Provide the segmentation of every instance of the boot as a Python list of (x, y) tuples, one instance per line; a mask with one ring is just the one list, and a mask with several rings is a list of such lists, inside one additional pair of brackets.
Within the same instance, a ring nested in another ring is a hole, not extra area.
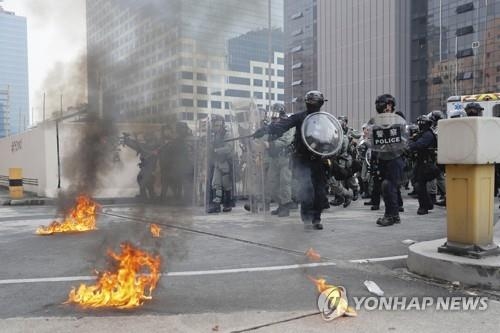
[(420, 215), (425, 215), (429, 213), (428, 209), (422, 208), (424, 207), (419, 207), (417, 211), (417, 214)]
[(343, 207), (346, 208), (349, 206), (354, 199), (353, 195), (350, 193), (345, 196), (344, 197)]
[(384, 215), (383, 217), (378, 219), (376, 223), (381, 226), (385, 227), (386, 226), (390, 226), (394, 224), (395, 222), (394, 218), (393, 217), (388, 215)]
[(367, 206), (373, 206), (374, 204), (372, 200), (364, 202), (364, 205)]
[(207, 209), (207, 213), (209, 214), (216, 213), (220, 213), (221, 211), (221, 209), (220, 204), (216, 204), (214, 203)]
[(446, 199), (443, 199), (443, 200), (436, 202), (435, 205), (442, 207), (446, 207)]
[(352, 202), (353, 201), (357, 201), (359, 197), (359, 191), (355, 190), (353, 190)]
[(343, 205), (345, 201), (344, 197), (336, 196), (334, 200), (330, 201), (330, 205), (334, 206), (338, 206)]
[(298, 203), (294, 201), (290, 202), (287, 206), (289, 207), (287, 208), (291, 210), (294, 209), (298, 209)]
[(323, 225), (322, 225), (320, 220), (313, 220), (312, 223), (313, 229), (318, 230), (323, 230)]
[(225, 191), (224, 194), (223, 203), (223, 207), (222, 211), (225, 212), (229, 212), (231, 211), (233, 206), (232, 202), (232, 198), (231, 191)]

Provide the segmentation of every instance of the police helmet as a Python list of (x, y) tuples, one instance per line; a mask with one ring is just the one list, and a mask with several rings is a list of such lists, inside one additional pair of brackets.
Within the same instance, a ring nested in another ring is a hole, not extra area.
[(427, 115), (422, 115), (417, 118), (417, 123), (420, 130), (424, 130), (429, 128), (431, 127), (433, 122), (429, 116)]
[(276, 103), (272, 105), (271, 110), (271, 118), (275, 118), (273, 119), (280, 118), (286, 118), (287, 116), (286, 114), (284, 105), (281, 103)]
[(439, 110), (435, 110), (433, 111), (432, 111), (428, 114), (427, 115), (432, 121), (435, 125), (440, 120), (445, 119), (445, 116), (443, 112)]
[(377, 97), (375, 102), (376, 110), (379, 113), (383, 113), (386, 108), (387, 104), (392, 104), (394, 110), (396, 103), (395, 99), (392, 95), (388, 94), (384, 94)]
[(323, 93), (319, 91), (315, 90), (306, 93), (304, 100), (306, 104), (306, 105), (310, 105), (319, 108), (323, 105), (325, 101), (327, 101), (324, 97)]
[(473, 102), (472, 103), (468, 103), (464, 108), (467, 115), (467, 116), (471, 117), (472, 116), (482, 116), (482, 112), (484, 109), (479, 103)]

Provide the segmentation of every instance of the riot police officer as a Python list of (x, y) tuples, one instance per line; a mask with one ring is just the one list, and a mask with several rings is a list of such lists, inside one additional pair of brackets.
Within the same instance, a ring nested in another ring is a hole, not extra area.
[(268, 134), (280, 136), (295, 126), (295, 133), (293, 143), (294, 150), (292, 157), (294, 161), (295, 177), (298, 183), (298, 198), (300, 205), (301, 218), (307, 228), (311, 222), (313, 229), (322, 230), (321, 217), (322, 210), (329, 208), (327, 193), (327, 184), (326, 167), (324, 161), (318, 156), (309, 151), (302, 139), (302, 125), (305, 118), (312, 113), (319, 112), (322, 106), (326, 100), (320, 91), (313, 90), (306, 93), (304, 101), (307, 110), (296, 113), (287, 118), (259, 129), (254, 135), (257, 138)]
[(484, 109), (479, 103), (473, 102), (467, 104), (464, 109), (468, 117), (481, 117)]
[[(402, 206), (399, 189), (400, 184), (403, 178), (404, 166), (405, 164), (402, 156), (403, 151), (380, 151), (378, 154), (379, 168), (382, 181), (381, 188), (385, 206), (385, 215), (377, 220), (377, 224), (381, 226), (388, 226), (401, 222), (399, 214), (400, 206)], [(375, 105), (377, 113), (395, 113), (396, 100), (391, 94), (384, 94), (376, 97)]]
[[(267, 170), (266, 196), (266, 201), (274, 200), (279, 205), (276, 210), (271, 211), (271, 214), (280, 217), (285, 217), (290, 215), (290, 207), (292, 203), (291, 190), (292, 176), (290, 166), (290, 147), (292, 143), (294, 135), (294, 129), (292, 128), (281, 136), (273, 135), (269, 135), (266, 144), (269, 157), (269, 166)], [(280, 103), (276, 103), (272, 106), (271, 121), (274, 123), (282, 119), (289, 118), (286, 114), (284, 105)]]
[(428, 214), (428, 211), (433, 209), (433, 201), (427, 190), (427, 182), (431, 181), (437, 177), (440, 170), (437, 167), (435, 157), (437, 145), (436, 137), (432, 129), (432, 121), (426, 114), (417, 118), (417, 123), (419, 127), (419, 132), (413, 141), (409, 142), (409, 150), (416, 152), (417, 155), (416, 160), (415, 173), (417, 185), (417, 191), (419, 206), (417, 213), (419, 215), (423, 215)]
[(233, 142), (225, 142), (230, 136), (225, 127), (224, 117), (215, 114), (212, 119), (211, 156), (213, 171), (211, 182), (212, 191), (214, 195), (212, 202), (207, 212), (210, 213), (217, 213), (221, 211), (221, 204), (223, 204), (223, 212), (228, 212), (232, 210), (232, 166)]

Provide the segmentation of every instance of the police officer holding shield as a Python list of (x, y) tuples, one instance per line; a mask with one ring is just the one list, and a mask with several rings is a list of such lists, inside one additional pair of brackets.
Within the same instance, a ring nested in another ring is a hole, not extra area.
[[(384, 94), (377, 97), (375, 104), (376, 110), (378, 114), (375, 118), (374, 124), (372, 127), (373, 143), (373, 149), (378, 151), (379, 168), (382, 181), (382, 195), (385, 205), (385, 212), (384, 216), (378, 219), (376, 223), (381, 226), (389, 226), (401, 222), (399, 214), (400, 202), (399, 187), (403, 179), (404, 167), (405, 163), (402, 157), (405, 143), (403, 139), (403, 132), (406, 125), (404, 119), (395, 114), (395, 110), (396, 102), (394, 97), (389, 94)], [(379, 127), (378, 120), (388, 121), (388, 128)], [(386, 114), (394, 114), (390, 116)]]
[[(293, 151), (292, 155), (295, 174), (298, 184), (298, 199), (300, 203), (301, 218), (307, 230), (311, 225), (313, 229), (320, 230), (324, 229), (321, 223), (321, 214), (323, 210), (329, 208), (327, 193), (327, 166), (323, 154), (332, 155), (336, 154), (341, 147), (343, 135), (340, 123), (330, 114), (319, 112), (325, 100), (322, 92), (313, 90), (306, 93), (305, 98), (306, 110), (295, 114), (259, 129), (254, 135), (258, 138), (268, 134), (280, 136), (295, 126), (295, 133), (293, 143)], [(314, 116), (321, 118), (309, 121)], [(322, 135), (319, 139), (316, 135)]]

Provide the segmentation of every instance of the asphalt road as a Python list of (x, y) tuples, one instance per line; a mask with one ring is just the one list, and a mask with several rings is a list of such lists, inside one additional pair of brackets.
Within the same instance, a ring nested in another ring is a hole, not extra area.
[[(384, 211), (372, 212), (359, 201), (348, 208), (331, 208), (324, 216), (325, 229), (321, 231), (304, 230), (295, 211), (290, 218), (279, 219), (275, 217), (251, 214), (238, 207), (231, 213), (206, 216), (200, 208), (188, 209), (147, 206), (116, 205), (104, 207), (98, 219), (98, 230), (89, 233), (49, 236), (37, 236), (34, 232), (39, 225), (47, 225), (55, 217), (55, 208), (50, 206), (26, 207), (0, 207), (0, 332), (108, 331), (130, 331), (145, 330), (161, 332), (183, 331), (243, 331), (251, 329), (258, 332), (285, 331), (344, 331), (348, 332), (427, 331), (445, 332), (453, 329), (457, 332), (497, 331), (500, 326), (498, 296), (486, 291), (457, 289), (448, 284), (424, 279), (408, 273), (405, 268), (406, 240), (421, 241), (445, 237), (445, 210), (437, 207), (430, 215), (416, 216), (417, 201), (408, 198), (405, 203), (406, 212), (402, 214), (402, 224), (385, 228), (376, 226), (375, 220)], [(124, 240), (163, 256), (162, 277), (151, 301), (134, 310), (87, 310), (64, 303), (71, 288), (82, 283), (91, 284), (94, 270), (108, 269), (107, 249), (117, 250)], [(324, 322), (317, 313), (317, 293), (308, 276), (327, 278), (328, 283), (345, 286), (350, 297), (371, 296), (363, 284), (365, 280), (375, 281), (388, 296), (443, 296), (486, 295), (490, 297), (489, 310), (480, 312), (386, 311), (359, 311), (358, 317), (338, 319), (332, 322)], [(151, 222), (162, 225), (165, 236), (154, 240), (148, 231)], [(312, 262), (303, 254), (311, 247), (322, 255), (321, 262)]]

